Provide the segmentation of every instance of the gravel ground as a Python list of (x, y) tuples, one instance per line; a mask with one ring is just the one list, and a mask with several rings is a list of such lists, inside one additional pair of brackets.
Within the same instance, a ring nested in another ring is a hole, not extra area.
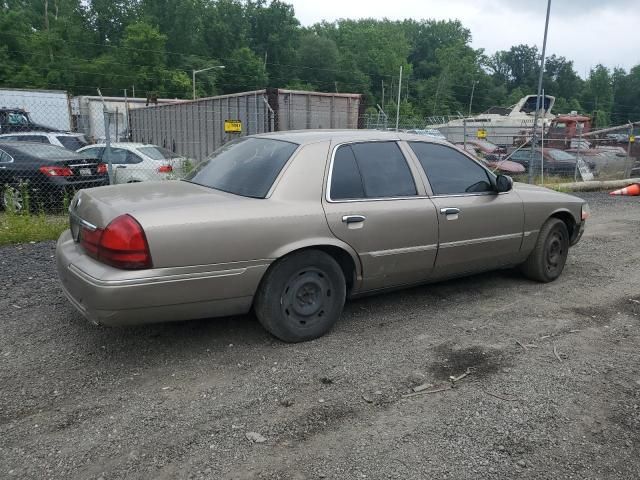
[[(93, 327), (74, 311), (57, 288), (52, 242), (0, 248), (4, 286), (0, 301), (0, 478), (66, 479), (177, 478), (210, 479), (389, 479), (638, 479), (640, 473), (640, 198), (585, 194), (593, 214), (582, 242), (571, 250), (564, 276), (551, 285), (531, 283), (512, 271), (501, 271), (349, 302), (338, 326), (327, 336), (306, 344), (286, 345), (269, 337), (252, 316), (124, 329)], [(403, 398), (417, 384), (448, 385), (448, 378), (468, 371), (453, 389)]]

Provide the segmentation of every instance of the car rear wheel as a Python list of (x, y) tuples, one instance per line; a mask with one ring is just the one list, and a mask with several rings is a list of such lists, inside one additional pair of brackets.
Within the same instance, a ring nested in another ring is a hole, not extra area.
[(8, 185), (3, 189), (2, 196), (2, 205), (5, 211), (8, 211), (17, 213), (21, 213), (25, 207), (25, 200), (22, 193), (21, 189), (19, 187), (12, 185)]
[(543, 226), (539, 233), (536, 245), (526, 261), (521, 265), (520, 269), (527, 278), (542, 282), (550, 282), (559, 277), (563, 270), (566, 262), (569, 246), (569, 233), (566, 225), (562, 220), (555, 218), (550, 218)]
[(344, 276), (338, 263), (326, 253), (315, 250), (308, 250), (289, 255), (276, 262), (266, 274), (258, 290), (254, 304), (254, 310), (258, 319), (265, 329), (278, 338), (286, 342), (301, 342), (317, 338), (328, 332), (339, 318), (343, 308), (346, 296), (346, 285)]

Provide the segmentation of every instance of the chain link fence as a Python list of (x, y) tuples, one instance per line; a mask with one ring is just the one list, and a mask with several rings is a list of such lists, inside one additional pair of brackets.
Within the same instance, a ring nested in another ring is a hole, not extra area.
[[(0, 184), (2, 188), (2, 207), (8, 212), (64, 213), (72, 196), (79, 189), (114, 184), (154, 181), (172, 181), (183, 177), (220, 146), (240, 136), (279, 131), (307, 129), (358, 129), (395, 130), (395, 117), (392, 122), (384, 113), (365, 104), (362, 95), (266, 89), (189, 101), (169, 99), (88, 96), (72, 97), (63, 91), (0, 90)], [(532, 148), (533, 125), (531, 120), (507, 120), (500, 118), (482, 122), (456, 117), (398, 118), (398, 130), (422, 136), (439, 138), (457, 145), (495, 171), (513, 176), (516, 180), (547, 184), (577, 181), (640, 178), (640, 148), (634, 139), (639, 129), (633, 124), (597, 130), (592, 127), (590, 118), (578, 115), (563, 115), (545, 120), (545, 128), (538, 130), (539, 143)]]

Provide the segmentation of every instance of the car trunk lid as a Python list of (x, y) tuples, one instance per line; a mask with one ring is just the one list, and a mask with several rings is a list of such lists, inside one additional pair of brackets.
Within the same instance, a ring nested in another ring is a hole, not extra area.
[(204, 205), (215, 209), (224, 208), (232, 203), (256, 201), (256, 200), (227, 193), (184, 181), (173, 181), (171, 182), (147, 182), (99, 187), (80, 191), (74, 198), (70, 207), (72, 222), (86, 222), (97, 227), (102, 228), (118, 215), (129, 214), (138, 220), (144, 227), (162, 221), (170, 223), (174, 221), (180, 221), (188, 209)]

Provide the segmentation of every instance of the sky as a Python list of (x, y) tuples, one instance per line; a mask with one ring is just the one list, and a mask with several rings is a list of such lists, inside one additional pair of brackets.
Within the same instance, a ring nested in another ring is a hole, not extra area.
[[(324, 20), (332, 21), (342, 18), (371, 18), (398, 20), (409, 18), (416, 19), (458, 19), (471, 31), (473, 48), (482, 48), (490, 54), (498, 50), (506, 50), (517, 44), (537, 45), (541, 51), (542, 47), (547, 2), (543, 0), (397, 0), (390, 1), (361, 0), (284, 0), (295, 7), (296, 16), (305, 27)], [(630, 67), (640, 64), (640, 2), (636, 0), (552, 0), (547, 47), (547, 53), (565, 57), (574, 61), (575, 70), (584, 78), (592, 67), (600, 63), (610, 68), (621, 67), (628, 71)]]

